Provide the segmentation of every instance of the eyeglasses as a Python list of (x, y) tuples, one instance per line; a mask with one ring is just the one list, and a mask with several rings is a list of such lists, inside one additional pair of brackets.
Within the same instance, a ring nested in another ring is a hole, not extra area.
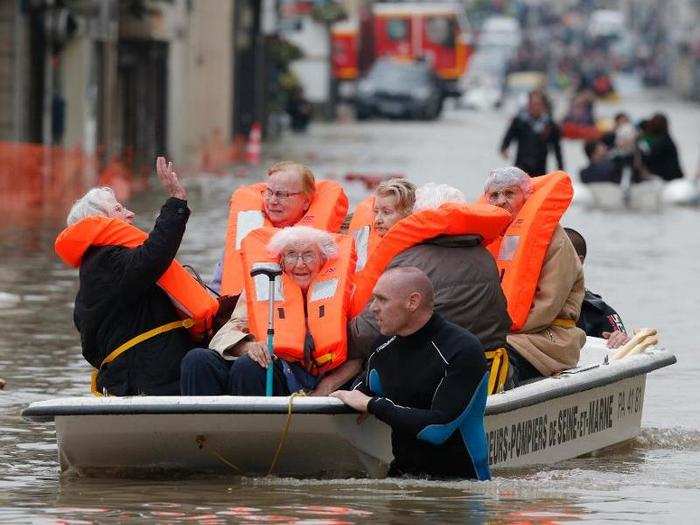
[(317, 255), (313, 252), (304, 252), (300, 253), (294, 252), (289, 252), (283, 255), (283, 260), (285, 264), (291, 266), (295, 265), (300, 258), (303, 263), (308, 265), (317, 260)]
[(273, 195), (277, 200), (286, 200), (292, 196), (301, 194), (304, 192), (290, 192), (286, 191), (272, 190), (268, 188), (264, 188), (263, 195), (265, 199), (272, 199)]

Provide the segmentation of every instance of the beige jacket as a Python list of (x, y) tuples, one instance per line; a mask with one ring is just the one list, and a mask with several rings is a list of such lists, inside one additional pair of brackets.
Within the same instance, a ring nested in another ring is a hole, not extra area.
[(231, 360), (235, 360), (238, 356), (235, 351), (238, 344), (243, 341), (252, 339), (248, 327), (247, 306), (245, 292), (244, 290), (240, 296), (232, 313), (231, 317), (217, 332), (211, 340), (208, 347), (215, 350), (221, 354), (224, 359)]
[[(582, 266), (573, 246), (562, 227), (557, 225), (544, 260), (532, 307), (526, 323), (520, 331), (508, 335), (507, 341), (539, 371), (546, 376), (574, 366), (578, 363), (580, 352), (586, 340), (585, 333), (575, 325), (580, 313), (585, 290)], [(573, 321), (574, 326), (570, 327), (557, 326), (553, 324), (556, 319)]]

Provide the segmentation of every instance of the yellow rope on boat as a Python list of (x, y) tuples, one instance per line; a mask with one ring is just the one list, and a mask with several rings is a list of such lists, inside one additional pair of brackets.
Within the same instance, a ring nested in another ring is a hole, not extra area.
[[(294, 398), (299, 397), (306, 396), (305, 391), (300, 391), (291, 394), (289, 397), (287, 411), (287, 419), (281, 435), (279, 443), (266, 476), (270, 476), (276, 465), (285, 442), (288, 435), (291, 423), (293, 411), (293, 402)], [(213, 448), (207, 446), (207, 451), (222, 462), (242, 475), (244, 475), (243, 470), (238, 467)], [(206, 438), (203, 434), (195, 437), (195, 442), (200, 449), (204, 449)]]
[[(226, 465), (238, 472), (239, 474), (244, 475), (244, 471), (227, 459), (216, 450), (207, 446), (207, 451)], [(195, 442), (202, 451), (206, 442), (206, 437), (203, 435), (199, 435), (195, 437)]]
[(289, 397), (288, 403), (287, 418), (277, 449), (266, 476), (270, 476), (275, 467), (280, 454), (287, 437), (292, 419), (292, 415), (293, 401), (295, 397), (301, 397), (306, 395), (305, 391), (293, 392)]

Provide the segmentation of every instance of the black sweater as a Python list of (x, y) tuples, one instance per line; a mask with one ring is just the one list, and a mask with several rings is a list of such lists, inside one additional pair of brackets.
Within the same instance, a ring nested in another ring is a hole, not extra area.
[(474, 464), (467, 451), (459, 431), (455, 431), (443, 445), (434, 445), (417, 436), (428, 426), (450, 423), (464, 412), (486, 371), (487, 365), (482, 345), (474, 335), (434, 314), (426, 325), (410, 336), (378, 339), (379, 345), (369, 358), (367, 369), (356, 388), (373, 397), (367, 410), (392, 427), (392, 446), (394, 457), (390, 474), (395, 475), (408, 474), (447, 477), (476, 478)]
[[(75, 301), (74, 322), (81, 336), (83, 357), (94, 367), (98, 367), (104, 358), (121, 344), (146, 331), (179, 319), (176, 311), (167, 295), (156, 283), (174, 259), (184, 233), (189, 213), (186, 201), (170, 197), (163, 207), (148, 238), (141, 246), (132, 249), (119, 246), (91, 247), (84, 256), (80, 269), (80, 287)], [(179, 395), (180, 360), (193, 344), (186, 330), (178, 329), (154, 337), (135, 346), (101, 369), (98, 379), (98, 389), (107, 388), (110, 395)]]

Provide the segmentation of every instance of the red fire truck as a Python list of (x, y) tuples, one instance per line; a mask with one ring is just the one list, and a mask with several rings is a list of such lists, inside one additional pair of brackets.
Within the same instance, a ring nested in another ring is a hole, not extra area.
[(444, 81), (447, 94), (457, 94), (458, 79), (465, 73), (472, 50), (471, 37), (463, 7), (456, 3), (387, 2), (373, 4), (360, 13), (359, 20), (346, 21), (335, 25), (332, 32), (333, 50), (332, 62), (334, 76), (341, 86), (339, 91), (344, 92), (342, 85), (352, 83), (366, 71), (377, 58), (388, 56), (403, 60), (425, 59), (431, 63), (436, 73)]

